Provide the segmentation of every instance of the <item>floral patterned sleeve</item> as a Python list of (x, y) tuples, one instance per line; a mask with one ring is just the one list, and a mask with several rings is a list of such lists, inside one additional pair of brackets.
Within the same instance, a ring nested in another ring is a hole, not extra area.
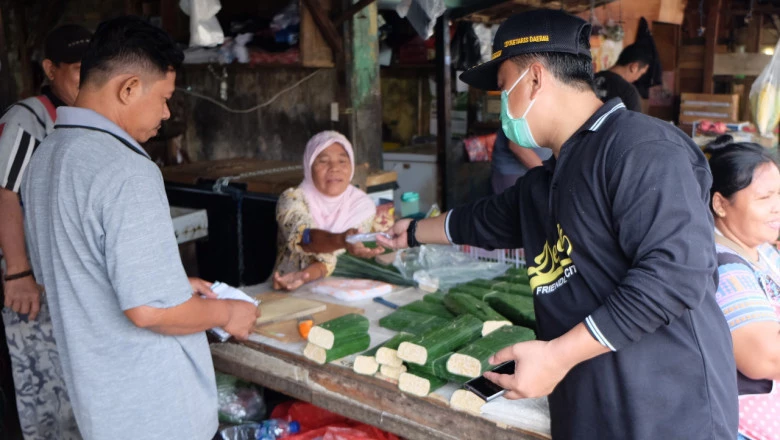
[(277, 266), (276, 270), (284, 274), (301, 270), (316, 262), (320, 262), (325, 265), (328, 277), (335, 269), (338, 254), (328, 253), (309, 253), (303, 250), (300, 245), (302, 241), (304, 229), (314, 228), (314, 223), (303, 195), (302, 191), (296, 188), (285, 191), (280, 197), (277, 204), (276, 217), (279, 232), (278, 237), (278, 251)]
[[(288, 189), (279, 198), (276, 209), (276, 217), (280, 238), (284, 238), (284, 245), (287, 251), (301, 254), (305, 253), (300, 246), (302, 239), (304, 230), (313, 227), (313, 221), (310, 215), (301, 191), (296, 189)], [(280, 247), (279, 252), (283, 251)]]

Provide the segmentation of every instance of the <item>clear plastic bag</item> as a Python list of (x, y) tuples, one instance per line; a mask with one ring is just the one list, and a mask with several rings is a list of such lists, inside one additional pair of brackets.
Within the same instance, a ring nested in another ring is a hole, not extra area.
[(749, 97), (755, 124), (760, 134), (769, 137), (777, 126), (780, 121), (780, 40), (775, 47), (774, 54), (768, 64), (752, 85)]
[[(262, 388), (250, 383), (241, 380), (233, 376), (220, 373), (216, 373), (216, 377), (218, 396), (218, 413), (220, 422), (224, 423), (239, 424), (249, 422), (259, 422), (264, 420), (267, 409), (263, 394)], [(237, 436), (234, 440), (241, 440)]]
[(210, 47), (222, 44), (224, 41), (224, 34), (216, 16), (221, 8), (221, 4), (219, 0), (180, 0), (180, 9), (186, 14), (190, 16), (190, 47)]
[(452, 287), (480, 278), (490, 279), (502, 275), (510, 266), (502, 263), (481, 261), (460, 251), (457, 247), (444, 245), (425, 245), (418, 248), (397, 252), (395, 260), (393, 264), (405, 279), (414, 280), (422, 290), (447, 290)]

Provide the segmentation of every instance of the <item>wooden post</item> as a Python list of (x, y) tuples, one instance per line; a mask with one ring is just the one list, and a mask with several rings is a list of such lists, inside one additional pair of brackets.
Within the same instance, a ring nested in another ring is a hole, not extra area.
[(378, 11), (376, 3), (371, 3), (346, 22), (346, 43), (344, 47), (344, 68), (346, 79), (349, 126), (348, 135), (355, 149), (356, 163), (368, 163), (374, 169), (382, 169), (382, 131), (381, 126), (382, 116), (380, 78), (378, 56), (379, 52), (377, 19)]
[(19, 60), (21, 75), (21, 83), (22, 87), (19, 98), (26, 98), (34, 95), (33, 86), (33, 75), (31, 63), (30, 51), (27, 44), (28, 38), (27, 32), (28, 26), (25, 11), (25, 5), (20, 3), (13, 8), (14, 17), (15, 15), (17, 49), (19, 52)]
[(445, 210), (454, 208), (453, 204), (454, 198), (453, 189), (450, 185), (452, 174), (448, 158), (451, 144), (452, 79), (449, 24), (449, 15), (446, 11), (438, 20), (435, 26), (436, 50), (436, 64), (437, 152), (437, 161), (439, 173), (439, 198), (443, 202)]
[(703, 80), (703, 93), (710, 94), (714, 93), (714, 80), (713, 76), (714, 68), (714, 58), (716, 51), (720, 15), (720, 11), (722, 6), (722, 0), (710, 0), (707, 16), (707, 20), (705, 42), (705, 54)]
[(358, 2), (351, 6), (342, 14), (333, 21), (334, 26), (338, 27), (339, 26), (359, 12), (364, 8), (369, 5), (375, 2), (377, 0), (361, 0)]
[[(762, 30), (764, 22), (764, 14), (760, 13), (753, 15), (752, 20), (748, 25), (748, 31), (745, 51), (748, 53), (758, 53), (760, 50), (760, 44), (762, 36)], [(748, 121), (752, 119), (752, 113), (750, 109), (749, 94), (756, 77), (751, 76), (745, 78), (743, 83), (741, 92), (733, 91), (740, 94), (740, 120)]]
[(333, 23), (322, 8), (318, 0), (303, 0), (303, 2), (308, 9), (326, 41), (329, 45), (335, 54), (340, 54), (343, 49), (342, 40)]
[(17, 100), (17, 84), (13, 77), (9, 68), (9, 59), (8, 55), (9, 49), (5, 36), (5, 18), (4, 14), (7, 10), (0, 9), (0, 62), (4, 68), (0, 68), (0, 108), (6, 109)]

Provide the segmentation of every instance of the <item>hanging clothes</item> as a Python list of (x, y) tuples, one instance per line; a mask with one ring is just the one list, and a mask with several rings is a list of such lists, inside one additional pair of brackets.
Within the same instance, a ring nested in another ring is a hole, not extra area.
[(645, 74), (633, 83), (639, 92), (643, 99), (649, 99), (649, 89), (654, 86), (662, 84), (662, 72), (663, 72), (655, 42), (646, 19), (643, 16), (640, 20), (636, 39), (634, 44), (640, 45), (646, 47), (648, 52), (652, 54), (653, 61)]

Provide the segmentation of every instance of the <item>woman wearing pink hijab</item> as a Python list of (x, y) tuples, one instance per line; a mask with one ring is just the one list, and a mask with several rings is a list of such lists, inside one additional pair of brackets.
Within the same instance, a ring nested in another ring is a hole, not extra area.
[(351, 185), (354, 172), (354, 155), (351, 143), (340, 133), (333, 131), (325, 131), (314, 135), (307, 144), (303, 160), (304, 179), (300, 186), (286, 190), (280, 197), (277, 205), (276, 216), (278, 227), (278, 255), (274, 278), (274, 288), (278, 290), (293, 290), (304, 284), (330, 275), (335, 268), (338, 254), (344, 249), (354, 255), (365, 258), (371, 258), (384, 252), (383, 248), (369, 249), (359, 243), (355, 245), (346, 243), (346, 236), (359, 232), (370, 232), (376, 212), (375, 204), (368, 195)]

